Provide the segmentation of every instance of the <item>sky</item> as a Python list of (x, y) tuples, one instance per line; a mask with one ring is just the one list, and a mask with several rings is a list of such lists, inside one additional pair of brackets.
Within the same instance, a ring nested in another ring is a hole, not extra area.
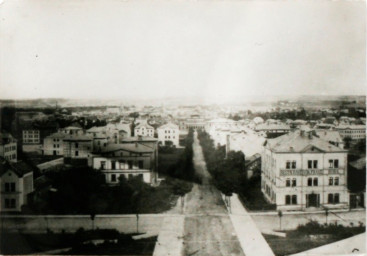
[(220, 102), (253, 96), (280, 95), (365, 95), (366, 73), (366, 10), (364, 1), (331, 1), (321, 0), (279, 1), (275, 0), (229, 1), (173, 1), (67, 0), (4, 0), (0, 6), (0, 99), (42, 98), (82, 98), (89, 99), (102, 98), (106, 99), (184, 97), (202, 97)]

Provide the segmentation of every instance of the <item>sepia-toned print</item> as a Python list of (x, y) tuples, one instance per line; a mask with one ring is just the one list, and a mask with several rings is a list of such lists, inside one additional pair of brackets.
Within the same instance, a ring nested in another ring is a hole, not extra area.
[(366, 1), (303, 0), (299, 1), (237, 0), (193, 1), (103, 0), (0, 0), (0, 255), (133, 255), (174, 256), (242, 256), (366, 255)]

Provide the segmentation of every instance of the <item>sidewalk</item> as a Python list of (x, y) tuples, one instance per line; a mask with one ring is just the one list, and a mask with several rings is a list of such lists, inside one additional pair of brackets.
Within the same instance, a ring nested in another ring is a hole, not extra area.
[(164, 219), (154, 250), (153, 256), (168, 256), (170, 255), (175, 256), (179, 256), (183, 254), (183, 245), (184, 223), (184, 215), (179, 216), (168, 216)]
[(274, 254), (251, 217), (242, 205), (239, 199), (237, 194), (233, 194), (231, 198), (231, 211), (230, 218), (236, 232), (242, 248), (246, 256), (259, 256), (257, 255), (266, 256), (274, 256)]

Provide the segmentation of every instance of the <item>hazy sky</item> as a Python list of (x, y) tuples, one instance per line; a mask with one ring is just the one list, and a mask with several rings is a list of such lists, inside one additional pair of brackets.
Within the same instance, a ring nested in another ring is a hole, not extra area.
[(364, 1), (203, 1), (134, 1), (100, 0), (93, 1), (79, 0), (4, 0), (0, 7), (0, 98), (29, 98), (52, 97), (89, 98), (149, 98), (185, 96), (199, 96), (221, 101), (254, 95), (338, 94), (365, 94), (366, 72), (366, 22)]

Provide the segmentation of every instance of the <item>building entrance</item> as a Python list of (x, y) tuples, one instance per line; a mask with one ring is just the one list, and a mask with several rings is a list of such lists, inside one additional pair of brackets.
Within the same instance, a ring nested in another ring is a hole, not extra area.
[(320, 205), (320, 195), (318, 194), (311, 193), (313, 194), (307, 194), (306, 197), (306, 207), (319, 207)]

